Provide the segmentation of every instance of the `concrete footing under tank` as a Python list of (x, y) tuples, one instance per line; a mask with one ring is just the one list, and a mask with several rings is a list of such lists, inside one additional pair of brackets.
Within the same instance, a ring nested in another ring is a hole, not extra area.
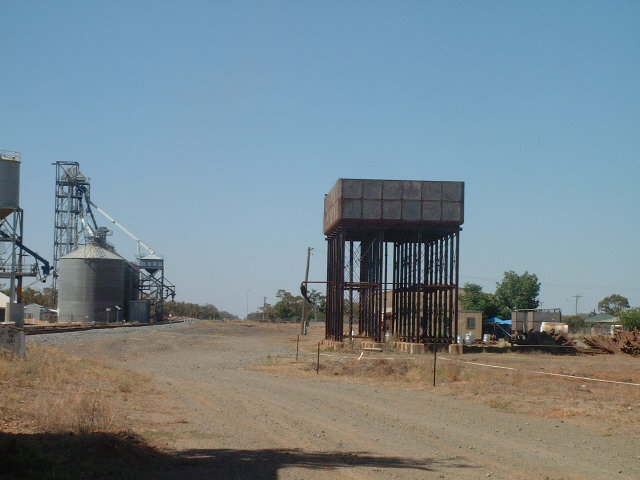
[[(433, 352), (431, 344), (407, 342), (394, 342), (387, 344), (360, 338), (352, 340), (338, 341), (327, 339), (322, 340), (321, 344), (323, 348), (337, 350), (357, 350), (380, 351), (387, 350), (396, 351), (409, 354), (427, 354)], [(451, 354), (460, 354), (464, 353), (464, 345), (460, 344), (448, 344), (448, 352)]]

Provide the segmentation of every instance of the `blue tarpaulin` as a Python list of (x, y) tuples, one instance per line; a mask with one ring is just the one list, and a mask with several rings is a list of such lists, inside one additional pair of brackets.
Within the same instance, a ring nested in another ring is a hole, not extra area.
[(496, 317), (492, 318), (485, 321), (489, 323), (494, 323), (508, 325), (512, 325), (512, 320), (503, 320)]

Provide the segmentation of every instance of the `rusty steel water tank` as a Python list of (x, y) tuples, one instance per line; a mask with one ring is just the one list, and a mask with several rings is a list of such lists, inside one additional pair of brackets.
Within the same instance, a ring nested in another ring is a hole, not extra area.
[(425, 228), (443, 227), (448, 228), (459, 226), (464, 223), (464, 183), (448, 181), (419, 181), (364, 179), (339, 179), (329, 193), (325, 196), (324, 215), (324, 231), (326, 235), (341, 227), (370, 227), (390, 229)]

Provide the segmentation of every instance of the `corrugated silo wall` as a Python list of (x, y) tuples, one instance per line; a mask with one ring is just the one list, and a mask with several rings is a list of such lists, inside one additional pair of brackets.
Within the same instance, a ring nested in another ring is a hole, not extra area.
[(124, 275), (124, 292), (123, 315), (123, 320), (132, 321), (130, 307), (130, 302), (135, 301), (139, 299), (139, 268), (134, 264), (130, 262), (125, 262)]
[(19, 208), (20, 165), (19, 161), (0, 159), (0, 219), (3, 219)]
[[(59, 322), (100, 322), (115, 321), (117, 317), (116, 306), (123, 307), (125, 294), (124, 288), (125, 268), (125, 260), (98, 258), (64, 258), (60, 259), (59, 298)], [(108, 307), (111, 312), (106, 312)]]

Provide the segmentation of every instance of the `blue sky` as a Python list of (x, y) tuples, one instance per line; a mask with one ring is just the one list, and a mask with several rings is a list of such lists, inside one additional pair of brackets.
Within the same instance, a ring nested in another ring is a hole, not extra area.
[[(339, 177), (466, 181), (466, 220), (461, 237), (461, 280), (479, 283), (491, 292), (506, 270), (535, 272), (542, 283), (542, 307), (559, 307), (573, 314), (576, 294), (581, 294), (579, 311), (590, 311), (606, 294), (621, 293), (640, 306), (640, 190), (640, 3), (633, 1), (502, 2), (260, 1), (109, 1), (56, 2), (6, 1), (0, 3), (3, 32), (0, 48), (0, 149), (23, 152), (21, 202), (25, 212), (25, 243), (47, 257), (53, 256), (54, 161), (77, 161), (92, 180), (93, 200), (166, 257), (167, 276), (177, 285), (179, 300), (209, 303), (240, 315), (272, 299), (278, 287), (295, 291), (304, 275), (306, 247), (315, 247), (310, 277), (324, 279), (326, 250), (322, 229), (322, 199)], [(122, 255), (133, 258), (136, 245), (118, 232), (112, 237)]]

